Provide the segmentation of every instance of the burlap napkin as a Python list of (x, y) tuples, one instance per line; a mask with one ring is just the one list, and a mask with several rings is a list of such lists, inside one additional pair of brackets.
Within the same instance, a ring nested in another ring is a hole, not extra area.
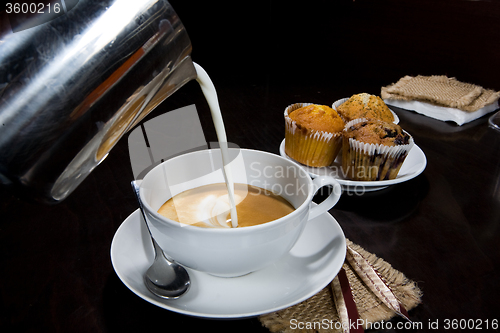
[(407, 101), (416, 100), (433, 104), (438, 106), (456, 108), (463, 111), (472, 112), (476, 111), (498, 100), (500, 96), (500, 92), (496, 92), (492, 90), (485, 89), (477, 85), (461, 82), (453, 78), (449, 78), (446, 76), (422, 76), (420, 75), (415, 77), (409, 76), (404, 77), (394, 84), (381, 88), (381, 95), (383, 99), (402, 100)]
[[(285, 333), (298, 332), (343, 332), (332, 288), (332, 282), (314, 296), (289, 308), (258, 317), (262, 324), (272, 332), (281, 332)], [(412, 309), (420, 303), (422, 294), (416, 283), (394, 268), (387, 262), (350, 241), (346, 240), (348, 246), (364, 258), (375, 270), (406, 310)], [(365, 329), (371, 324), (391, 319), (397, 314), (392, 310), (373, 292), (356, 272), (347, 260), (343, 265), (352, 293), (352, 298), (355, 302), (360, 321)]]

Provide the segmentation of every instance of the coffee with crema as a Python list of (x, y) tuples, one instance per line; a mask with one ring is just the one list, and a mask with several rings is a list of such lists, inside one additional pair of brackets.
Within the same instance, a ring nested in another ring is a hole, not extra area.
[[(202, 186), (179, 193), (167, 201), (159, 208), (158, 213), (170, 219), (182, 223), (202, 227), (231, 228), (230, 215), (230, 206), (227, 191), (226, 183), (216, 183)], [(284, 198), (272, 192), (259, 187), (240, 183), (236, 183), (234, 188), (237, 214), (238, 214), (238, 227), (246, 227), (260, 224), (272, 221), (285, 216), (294, 211), (294, 207)]]

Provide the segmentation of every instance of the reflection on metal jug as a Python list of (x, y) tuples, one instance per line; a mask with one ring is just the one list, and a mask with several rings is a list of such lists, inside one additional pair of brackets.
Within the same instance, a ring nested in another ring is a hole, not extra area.
[(80, 0), (75, 7), (63, 15), (46, 23), (0, 37), (0, 183), (12, 185), (40, 201), (57, 202), (65, 199), (105, 157), (122, 135), (133, 127), (160, 103), (186, 83), (197, 76), (190, 57), (191, 43), (183, 25), (169, 3), (164, 0)]

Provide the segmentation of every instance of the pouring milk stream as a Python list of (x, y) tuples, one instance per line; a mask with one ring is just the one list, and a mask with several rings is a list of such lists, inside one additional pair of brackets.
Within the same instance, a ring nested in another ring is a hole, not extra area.
[(209, 106), (219, 142), (223, 163), (223, 173), (227, 188), (230, 208), (231, 224), (233, 228), (237, 227), (238, 223), (234, 190), (234, 184), (229, 164), (229, 156), (227, 138), (218, 100), (215, 86), (206, 72), (202, 67), (195, 63), (194, 64), (197, 74), (197, 79), (196, 79), (200, 86)]

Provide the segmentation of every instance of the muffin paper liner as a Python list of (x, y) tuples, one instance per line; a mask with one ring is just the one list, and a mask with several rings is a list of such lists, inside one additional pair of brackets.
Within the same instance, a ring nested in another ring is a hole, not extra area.
[[(370, 144), (361, 142), (352, 138), (343, 137), (342, 167), (343, 173), (353, 180), (368, 181), (386, 180), (395, 179), (404, 161), (414, 144), (414, 141), (410, 134), (405, 131), (410, 137), (409, 143), (405, 145), (391, 146), (387, 146), (379, 144)], [(344, 131), (355, 124), (368, 120), (363, 118), (353, 120), (346, 124)]]
[(340, 151), (342, 146), (342, 133), (332, 133), (308, 129), (299, 126), (287, 115), (291, 112), (299, 108), (313, 104), (314, 103), (296, 103), (287, 107), (284, 112), (285, 124), (285, 153), (290, 157), (298, 162), (309, 166), (318, 167), (327, 166), (331, 165)]

